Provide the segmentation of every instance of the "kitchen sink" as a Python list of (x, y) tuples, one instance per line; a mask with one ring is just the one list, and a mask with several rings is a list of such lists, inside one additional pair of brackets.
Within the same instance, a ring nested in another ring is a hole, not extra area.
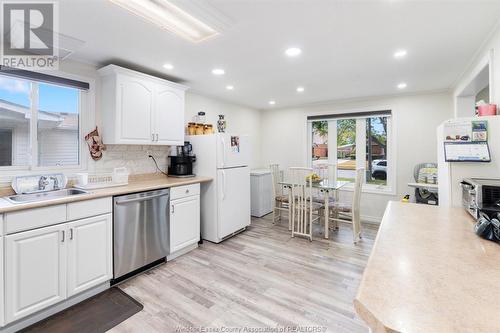
[(87, 194), (88, 192), (83, 190), (77, 189), (64, 189), (62, 190), (58, 190), (43, 192), (25, 194), (15, 195), (5, 197), (6, 200), (10, 202), (15, 204), (28, 203), (43, 201), (58, 199), (66, 197), (69, 197), (77, 195)]

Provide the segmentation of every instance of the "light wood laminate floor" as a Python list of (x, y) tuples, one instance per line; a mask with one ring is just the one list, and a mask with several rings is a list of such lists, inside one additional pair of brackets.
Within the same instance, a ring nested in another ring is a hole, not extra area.
[(189, 253), (122, 284), (121, 288), (143, 304), (145, 309), (114, 328), (109, 332), (200, 332), (207, 328), (224, 329), (255, 329), (294, 326), (312, 327), (320, 332), (368, 332), (367, 328), (355, 313), (352, 302), (376, 235), (377, 227), (372, 225), (364, 225), (362, 241), (357, 245), (352, 244), (352, 232), (349, 225), (341, 223), (341, 231), (330, 233), (330, 239), (324, 240), (321, 225), (315, 225), (313, 242), (299, 238), (291, 238), (286, 219), (274, 226), (269, 215), (264, 218), (252, 219), (252, 225), (244, 232), (219, 244), (205, 242), (197, 249)]

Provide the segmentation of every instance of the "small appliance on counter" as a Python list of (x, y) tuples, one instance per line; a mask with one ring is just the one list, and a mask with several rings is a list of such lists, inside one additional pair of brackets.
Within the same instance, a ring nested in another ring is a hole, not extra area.
[(192, 146), (189, 141), (185, 141), (183, 146), (177, 146), (176, 156), (169, 156), (168, 176), (171, 177), (186, 178), (195, 176), (193, 173), (193, 164), (196, 160), (196, 156), (192, 153)]
[(492, 218), (496, 217), (499, 212), (500, 214), (500, 179), (474, 178), (466, 178), (461, 182), (462, 192), (462, 204), (466, 211), (468, 212), (476, 219), (480, 218), (481, 212)]

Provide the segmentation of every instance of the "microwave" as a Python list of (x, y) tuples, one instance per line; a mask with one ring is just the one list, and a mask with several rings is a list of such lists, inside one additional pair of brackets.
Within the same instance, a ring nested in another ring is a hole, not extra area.
[(496, 217), (500, 212), (500, 179), (474, 178), (466, 178), (461, 182), (462, 192), (462, 204), (465, 210), (475, 218), (479, 218), (479, 213), (482, 212), (491, 217)]

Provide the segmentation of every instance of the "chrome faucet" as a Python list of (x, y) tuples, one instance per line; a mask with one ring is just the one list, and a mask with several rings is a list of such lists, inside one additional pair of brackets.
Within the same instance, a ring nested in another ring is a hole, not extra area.
[(55, 176), (50, 176), (49, 179), (53, 181), (53, 190), (61, 189), (59, 187), (59, 182), (57, 177)]
[(45, 188), (49, 183), (49, 181), (48, 181), (46, 176), (41, 176), (38, 183), (38, 189), (41, 190), (45, 190)]

